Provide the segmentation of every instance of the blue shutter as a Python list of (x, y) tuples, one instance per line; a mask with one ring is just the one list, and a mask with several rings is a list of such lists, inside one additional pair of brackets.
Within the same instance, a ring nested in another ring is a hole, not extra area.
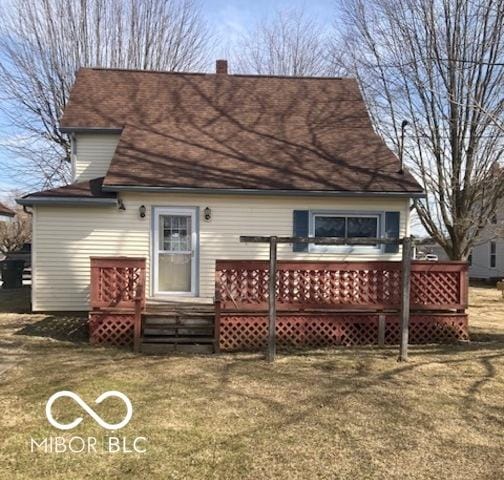
[[(293, 236), (308, 237), (309, 233), (309, 210), (295, 210), (293, 213)], [(308, 244), (293, 244), (293, 252), (304, 252), (308, 251)]]
[[(399, 238), (400, 230), (400, 212), (385, 212), (385, 238)], [(398, 253), (399, 249), (399, 245), (387, 244), (385, 247), (385, 253)]]

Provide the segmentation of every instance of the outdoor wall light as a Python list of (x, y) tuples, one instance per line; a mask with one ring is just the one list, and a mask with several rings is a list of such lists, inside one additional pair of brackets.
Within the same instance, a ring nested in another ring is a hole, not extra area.
[(206, 221), (210, 221), (212, 212), (211, 213), (211, 209), (208, 207), (207, 206), (204, 210), (204, 217)]
[(118, 209), (123, 211), (127, 209), (126, 208), (122, 199), (118, 199), (117, 201)]
[(146, 214), (146, 207), (143, 205), (142, 204), (139, 208), (139, 212), (140, 218), (145, 218)]

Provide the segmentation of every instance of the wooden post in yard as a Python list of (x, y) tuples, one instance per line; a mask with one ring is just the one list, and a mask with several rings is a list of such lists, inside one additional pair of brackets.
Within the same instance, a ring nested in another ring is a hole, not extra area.
[(386, 318), (384, 314), (379, 314), (378, 321), (378, 343), (379, 347), (384, 347), (385, 345), (385, 338)]
[(269, 241), (270, 245), (269, 282), (268, 309), (268, 334), (267, 353), (266, 357), (268, 361), (272, 362), (275, 360), (276, 350), (276, 282), (277, 260), (277, 236), (272, 236)]
[(400, 327), (400, 349), (398, 361), (408, 361), (409, 324), (410, 316), (410, 294), (411, 272), (412, 241), (411, 237), (404, 237), (402, 244), (402, 259), (401, 282), (401, 304)]

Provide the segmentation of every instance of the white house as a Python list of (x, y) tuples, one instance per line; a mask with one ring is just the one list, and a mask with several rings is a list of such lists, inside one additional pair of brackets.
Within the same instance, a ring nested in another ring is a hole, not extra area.
[[(489, 280), (498, 280), (504, 278), (504, 209), (501, 201), (501, 205), (492, 219), (489, 224), (485, 227), (475, 245), (471, 250), (468, 260), (469, 266), (469, 277), (474, 279)], [(431, 253), (437, 255), (440, 261), (450, 260), (440, 244), (434, 243), (430, 244), (420, 245), (417, 250), (423, 253)]]
[[(398, 159), (375, 133), (356, 81), (342, 78), (300, 78), (227, 74), (227, 62), (218, 60), (217, 74), (172, 73), (105, 69), (80, 69), (61, 122), (62, 130), (72, 138), (73, 185), (27, 195), (18, 202), (33, 209), (33, 310), (88, 310), (90, 256), (109, 255), (143, 256), (147, 259), (148, 295), (152, 298), (213, 298), (215, 259), (267, 259), (268, 245), (239, 243), (239, 235), (302, 235), (346, 237), (402, 236), (408, 234), (412, 199), (423, 196), (422, 189), (409, 172), (401, 172)], [(312, 247), (282, 244), (279, 248), (279, 259), (341, 260), (400, 259), (398, 247), (392, 245), (364, 247)]]
[(499, 279), (504, 279), (504, 204), (502, 201), (490, 223), (484, 229), (477, 244), (472, 248), (471, 255), (469, 259), (470, 263), (469, 274), (471, 278), (492, 280)]

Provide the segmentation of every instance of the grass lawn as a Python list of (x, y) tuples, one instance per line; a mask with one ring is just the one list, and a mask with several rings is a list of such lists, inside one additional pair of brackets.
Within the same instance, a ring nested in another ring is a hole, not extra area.
[[(470, 320), (473, 342), (449, 346), (412, 346), (409, 364), (397, 364), (397, 348), (342, 348), (281, 355), (273, 366), (254, 355), (143, 357), (124, 351), (88, 347), (77, 319), (24, 313), (27, 292), (0, 291), (0, 478), (69, 479), (91, 478), (124, 479), (316, 479), (504, 479), (504, 303), (495, 289), (471, 288)], [(75, 391), (108, 422), (121, 420), (124, 408), (114, 398), (95, 406), (94, 399), (106, 390), (120, 390), (130, 397), (134, 407), (133, 420), (116, 435), (148, 437), (147, 453), (59, 453), (30, 452), (30, 438), (111, 435), (100, 427), (71, 400), (63, 399), (55, 405), (55, 417), (66, 422), (82, 415), (83, 423), (68, 433), (51, 428), (44, 415), (45, 404), (50, 394), (63, 389)]]

